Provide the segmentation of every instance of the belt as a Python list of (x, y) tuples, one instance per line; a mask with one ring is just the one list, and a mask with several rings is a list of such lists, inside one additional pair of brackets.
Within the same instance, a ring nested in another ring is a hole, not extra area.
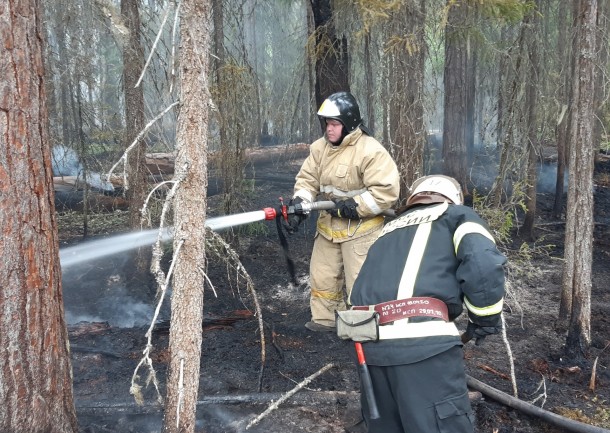
[(370, 306), (352, 306), (352, 310), (369, 310), (377, 312), (379, 316), (379, 325), (387, 324), (402, 319), (412, 317), (429, 317), (442, 319), (446, 322), (449, 322), (448, 311), (446, 304), (442, 301), (435, 298), (427, 297), (412, 297), (410, 298), (390, 301)]

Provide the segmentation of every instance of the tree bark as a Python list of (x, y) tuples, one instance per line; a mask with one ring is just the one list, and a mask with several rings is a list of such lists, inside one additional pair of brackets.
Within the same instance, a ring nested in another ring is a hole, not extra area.
[(563, 287), (572, 293), (572, 306), (566, 342), (566, 354), (574, 358), (587, 354), (591, 341), (590, 331), (593, 236), (593, 181), (594, 151), (593, 147), (595, 99), (596, 32), (597, 0), (580, 0), (576, 23), (575, 74), (572, 79), (573, 93), (573, 113), (569, 127), (570, 153), (569, 169), (570, 175), (568, 194), (565, 243), (565, 261), (572, 263), (572, 272), (564, 274)]
[(316, 46), (315, 71), (316, 75), (315, 92), (317, 107), (330, 95), (339, 91), (350, 91), (349, 68), (349, 57), (346, 37), (338, 38), (333, 19), (333, 9), (331, 0), (310, 0), (314, 20), (316, 40)]
[[(569, 14), (565, 13), (560, 13), (558, 19), (558, 32), (556, 50), (558, 54), (558, 63), (564, 65), (560, 73), (561, 86), (558, 93), (558, 99), (562, 106), (559, 112), (555, 133), (557, 144), (557, 151), (558, 155), (556, 179), (556, 185), (553, 209), (553, 214), (557, 219), (561, 216), (564, 201), (563, 197), (564, 193), (565, 169), (567, 162), (566, 154), (567, 143), (566, 130), (568, 122), (569, 110), (568, 101), (571, 99), (569, 93), (569, 82), (572, 75), (572, 60), (571, 51), (572, 45), (567, 43), (569, 32), (563, 31), (567, 26)], [(568, 11), (568, 4), (567, 0), (560, 0), (558, 8)]]
[[(144, 67), (144, 54), (140, 40), (140, 34), (141, 28), (138, 5), (138, 0), (121, 0), (121, 11), (126, 26), (129, 30), (129, 35), (123, 50), (123, 75), (125, 106), (125, 119), (126, 123), (124, 147), (127, 148), (144, 128), (145, 124), (144, 105), (144, 97), (142, 85), (136, 85)], [(147, 146), (144, 140), (140, 139), (137, 144), (129, 153), (126, 166), (127, 176), (129, 180), (129, 187), (126, 193), (126, 197), (129, 203), (129, 226), (133, 229), (138, 229), (142, 227), (141, 210), (147, 194), (146, 152)]]
[[(529, 47), (529, 79), (526, 85), (526, 119), (528, 159), (527, 166), (526, 205), (526, 212), (522, 229), (525, 238), (530, 241), (534, 240), (534, 229), (537, 206), (537, 174), (539, 147), (537, 137), (538, 125), (537, 121), (538, 101), (539, 54), (538, 49), (539, 42), (537, 37), (540, 21), (536, 12), (525, 17), (525, 25), (528, 29), (528, 34), (526, 40)], [(540, 1), (538, 1), (536, 10), (539, 10)]]
[(443, 145), (444, 173), (455, 178), (462, 186), (466, 188), (467, 164), (467, 145), (466, 141), (468, 104), (472, 102), (469, 97), (467, 84), (468, 80), (467, 73), (472, 54), (469, 48), (467, 30), (469, 4), (465, 0), (458, 1), (448, 0), (446, 5), (449, 9), (445, 34), (444, 110), (443, 129)]
[[(401, 175), (400, 196), (398, 206), (402, 205), (408, 197), (410, 187), (414, 180), (423, 175), (423, 158), (426, 133), (423, 120), (424, 110), (423, 98), (424, 84), (424, 61), (426, 50), (424, 31), (425, 11), (425, 1), (412, 0), (404, 3), (392, 19), (391, 32), (396, 35), (403, 35), (403, 40), (390, 51), (389, 86), (389, 113), (390, 111), (388, 134), (391, 145), (390, 149), (395, 159)], [(405, 36), (405, 29), (410, 29)]]
[(181, 105), (178, 119), (176, 173), (175, 179), (180, 182), (174, 202), (174, 269), (169, 349), (170, 357), (163, 430), (167, 433), (183, 433), (194, 432), (199, 379), (202, 333), (205, 256), (205, 223), (207, 208), (207, 141), (210, 92), (208, 79), (211, 24), (211, 0), (186, 0), (181, 3), (180, 26), (181, 45), (180, 60)]
[(3, 47), (0, 51), (0, 176), (0, 217), (2, 262), (0, 266), (0, 279), (2, 286), (0, 293), (0, 398), (4, 407), (0, 411), (0, 432), (76, 433), (78, 429), (73, 400), (68, 339), (63, 307), (56, 217), (55, 213), (47, 109), (45, 99), (43, 55), (44, 32), (42, 28), (41, 2), (34, 0), (8, 0), (0, 10), (0, 32), (3, 36)]

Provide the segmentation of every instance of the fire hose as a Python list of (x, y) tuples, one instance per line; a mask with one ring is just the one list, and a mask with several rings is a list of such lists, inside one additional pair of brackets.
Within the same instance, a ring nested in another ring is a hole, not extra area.
[[(281, 224), (282, 220), (287, 221), (290, 214), (294, 214), (307, 215), (311, 212), (317, 210), (328, 210), (336, 208), (336, 203), (332, 201), (307, 202), (303, 201), (294, 205), (285, 205), (281, 196), (279, 208), (268, 207), (258, 212), (263, 212), (265, 216), (264, 220), (276, 220), (278, 235), (281, 245), (285, 255), (288, 269), (293, 284), (297, 285), (296, 275), (294, 262), (291, 257), (286, 237), (283, 232)], [(394, 210), (390, 209), (383, 212), (383, 215), (390, 216), (394, 216)]]

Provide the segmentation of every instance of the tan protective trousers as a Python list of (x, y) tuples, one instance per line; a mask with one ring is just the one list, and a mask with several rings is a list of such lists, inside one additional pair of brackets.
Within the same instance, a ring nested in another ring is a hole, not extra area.
[[(311, 286), (310, 307), (313, 321), (321, 325), (330, 326), (335, 326), (335, 311), (345, 310), (354, 283), (370, 247), (377, 238), (381, 228), (358, 238), (339, 243), (335, 243), (318, 234), (315, 239), (310, 264), (310, 278)], [(346, 293), (342, 290), (345, 282)]]

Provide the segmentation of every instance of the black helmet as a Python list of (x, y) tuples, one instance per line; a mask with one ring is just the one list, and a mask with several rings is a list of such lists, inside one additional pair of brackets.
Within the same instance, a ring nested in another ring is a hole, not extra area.
[(344, 125), (347, 134), (353, 132), (357, 127), (361, 125), (362, 121), (358, 104), (354, 96), (348, 92), (339, 92), (331, 95), (323, 102), (318, 111), (317, 114), (320, 118), (327, 119), (334, 119), (339, 121)]

